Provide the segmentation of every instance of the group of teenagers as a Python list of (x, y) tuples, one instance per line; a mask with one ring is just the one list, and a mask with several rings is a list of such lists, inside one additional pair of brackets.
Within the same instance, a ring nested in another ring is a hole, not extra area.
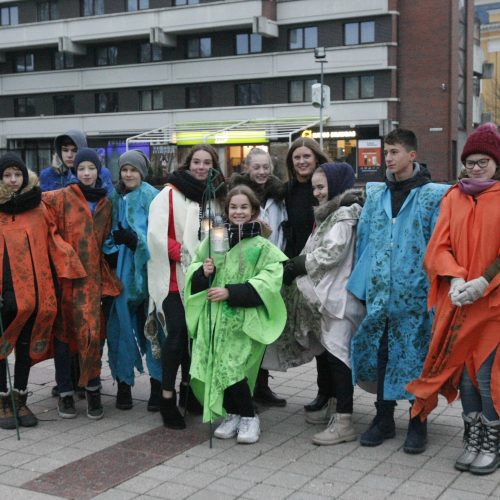
[[(495, 356), (500, 339), (500, 136), (494, 123), (483, 124), (468, 136), (461, 155), (463, 167), (455, 186), (433, 183), (428, 168), (416, 161), (417, 139), (413, 132), (399, 127), (384, 138), (385, 180), (356, 188), (354, 169), (345, 162), (332, 162), (314, 139), (300, 137), (291, 144), (286, 157), (288, 182), (273, 175), (273, 162), (265, 149), (252, 148), (241, 171), (224, 180), (215, 149), (205, 144), (194, 146), (160, 191), (146, 182), (150, 161), (140, 150), (129, 150), (119, 158), (119, 181), (113, 186), (95, 151), (87, 148), (84, 133), (73, 129), (55, 138), (55, 150), (61, 163), (36, 176), (13, 152), (0, 156), (0, 303), (2, 324), (0, 342), (0, 427), (33, 426), (38, 421), (27, 405), (29, 368), (41, 360), (54, 357), (59, 417), (76, 418), (75, 390), (80, 387), (87, 400), (87, 417), (99, 420), (104, 414), (100, 391), (101, 358), (105, 341), (112, 375), (117, 385), (116, 408), (131, 409), (135, 372), (144, 372), (144, 359), (152, 386), (146, 409), (160, 412), (166, 428), (185, 429), (185, 411), (202, 414), (205, 422), (222, 418), (213, 435), (251, 445), (260, 439), (260, 423), (254, 402), (281, 407), (287, 403), (269, 388), (269, 370), (286, 370), (316, 359), (318, 392), (314, 400), (304, 407), (306, 422), (326, 426), (311, 438), (316, 445), (332, 445), (358, 439), (352, 420), (354, 384), (376, 394), (374, 419), (359, 439), (362, 446), (377, 446), (396, 435), (394, 409), (399, 400), (409, 400), (409, 424), (403, 448), (409, 454), (423, 453), (427, 443), (427, 416), (437, 405), (439, 393), (451, 402), (460, 396), (463, 408), (464, 448), (454, 467), (475, 474), (491, 474), (500, 464), (500, 356)], [(12, 391), (8, 383), (6, 358), (15, 349)], [(180, 368), (181, 376), (177, 395), (176, 380)]]

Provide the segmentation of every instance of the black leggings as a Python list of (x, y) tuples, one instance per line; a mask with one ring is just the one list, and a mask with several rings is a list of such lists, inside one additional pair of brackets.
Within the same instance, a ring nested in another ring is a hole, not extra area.
[(377, 401), (384, 401), (384, 387), (386, 372), (389, 356), (388, 333), (388, 323), (386, 322), (383, 335), (380, 340), (379, 348), (377, 354)]
[(252, 399), (252, 396), (246, 378), (225, 389), (224, 394), (223, 406), (227, 413), (236, 414), (245, 417), (254, 417), (255, 415)]
[(173, 391), (175, 387), (175, 382), (179, 366), (182, 366), (182, 381), (188, 381), (189, 364), (188, 335), (184, 308), (179, 292), (170, 292), (163, 304), (163, 312), (165, 317), (167, 333), (166, 339), (162, 348), (162, 367), (163, 371), (162, 382), (162, 389), (166, 391)]
[(353, 396), (354, 388), (352, 382), (352, 371), (345, 363), (327, 351), (327, 357), (331, 375), (332, 383), (337, 400), (336, 413), (353, 413)]
[[(15, 388), (23, 392), (27, 387), (31, 365), (30, 352), (31, 331), (35, 320), (36, 313), (34, 313), (22, 329), (16, 342), (15, 349), (14, 388)], [(7, 371), (6, 360), (0, 360), (0, 392), (6, 393), (8, 390)], [(9, 318), (3, 317), (2, 319), (6, 320), (4, 324), (5, 328), (6, 328), (14, 318)]]

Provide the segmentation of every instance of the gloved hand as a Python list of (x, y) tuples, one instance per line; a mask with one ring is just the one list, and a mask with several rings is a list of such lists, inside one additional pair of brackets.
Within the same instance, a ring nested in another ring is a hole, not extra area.
[(121, 223), (118, 224), (119, 229), (114, 231), (113, 232), (113, 238), (116, 245), (124, 244), (133, 251), (135, 251), (137, 246), (138, 239), (136, 233), (132, 230), (128, 228), (126, 229), (122, 227)]
[(462, 290), (463, 285), (465, 284), (465, 280), (462, 278), (455, 277), (451, 279), (449, 292), (449, 296), (451, 301), (453, 305), (457, 305), (454, 301), (455, 299)]
[(456, 296), (453, 303), (459, 306), (468, 305), (473, 303), (477, 300), (482, 297), (485, 291), (489, 284), (485, 278), (481, 276), (481, 277), (468, 281), (463, 284), (461, 288), (461, 292)]
[(306, 254), (300, 255), (289, 260), (285, 264), (283, 275), (283, 282), (286, 286), (290, 286), (294, 279), (299, 276), (303, 275), (307, 273), (305, 266)]

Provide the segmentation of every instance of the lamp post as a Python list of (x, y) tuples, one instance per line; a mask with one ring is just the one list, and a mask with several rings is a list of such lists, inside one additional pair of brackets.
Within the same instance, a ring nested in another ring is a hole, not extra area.
[(314, 50), (315, 63), (316, 62), (320, 63), (320, 95), (321, 93), (320, 102), (320, 147), (323, 148), (323, 119), (324, 97), (324, 63), (328, 61), (326, 61), (326, 52), (324, 47), (316, 47)]

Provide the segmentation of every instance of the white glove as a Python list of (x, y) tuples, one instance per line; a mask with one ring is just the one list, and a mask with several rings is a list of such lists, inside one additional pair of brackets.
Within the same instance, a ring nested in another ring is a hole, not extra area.
[(451, 279), (449, 292), (449, 296), (451, 301), (453, 305), (457, 305), (459, 304), (455, 304), (454, 300), (459, 294), (462, 290), (464, 283), (465, 285), (465, 280), (462, 278), (455, 277)]
[(473, 303), (477, 300), (482, 297), (489, 283), (485, 278), (481, 276), (481, 277), (471, 280), (462, 285), (460, 293), (453, 298), (451, 302), (458, 306), (468, 305)]

